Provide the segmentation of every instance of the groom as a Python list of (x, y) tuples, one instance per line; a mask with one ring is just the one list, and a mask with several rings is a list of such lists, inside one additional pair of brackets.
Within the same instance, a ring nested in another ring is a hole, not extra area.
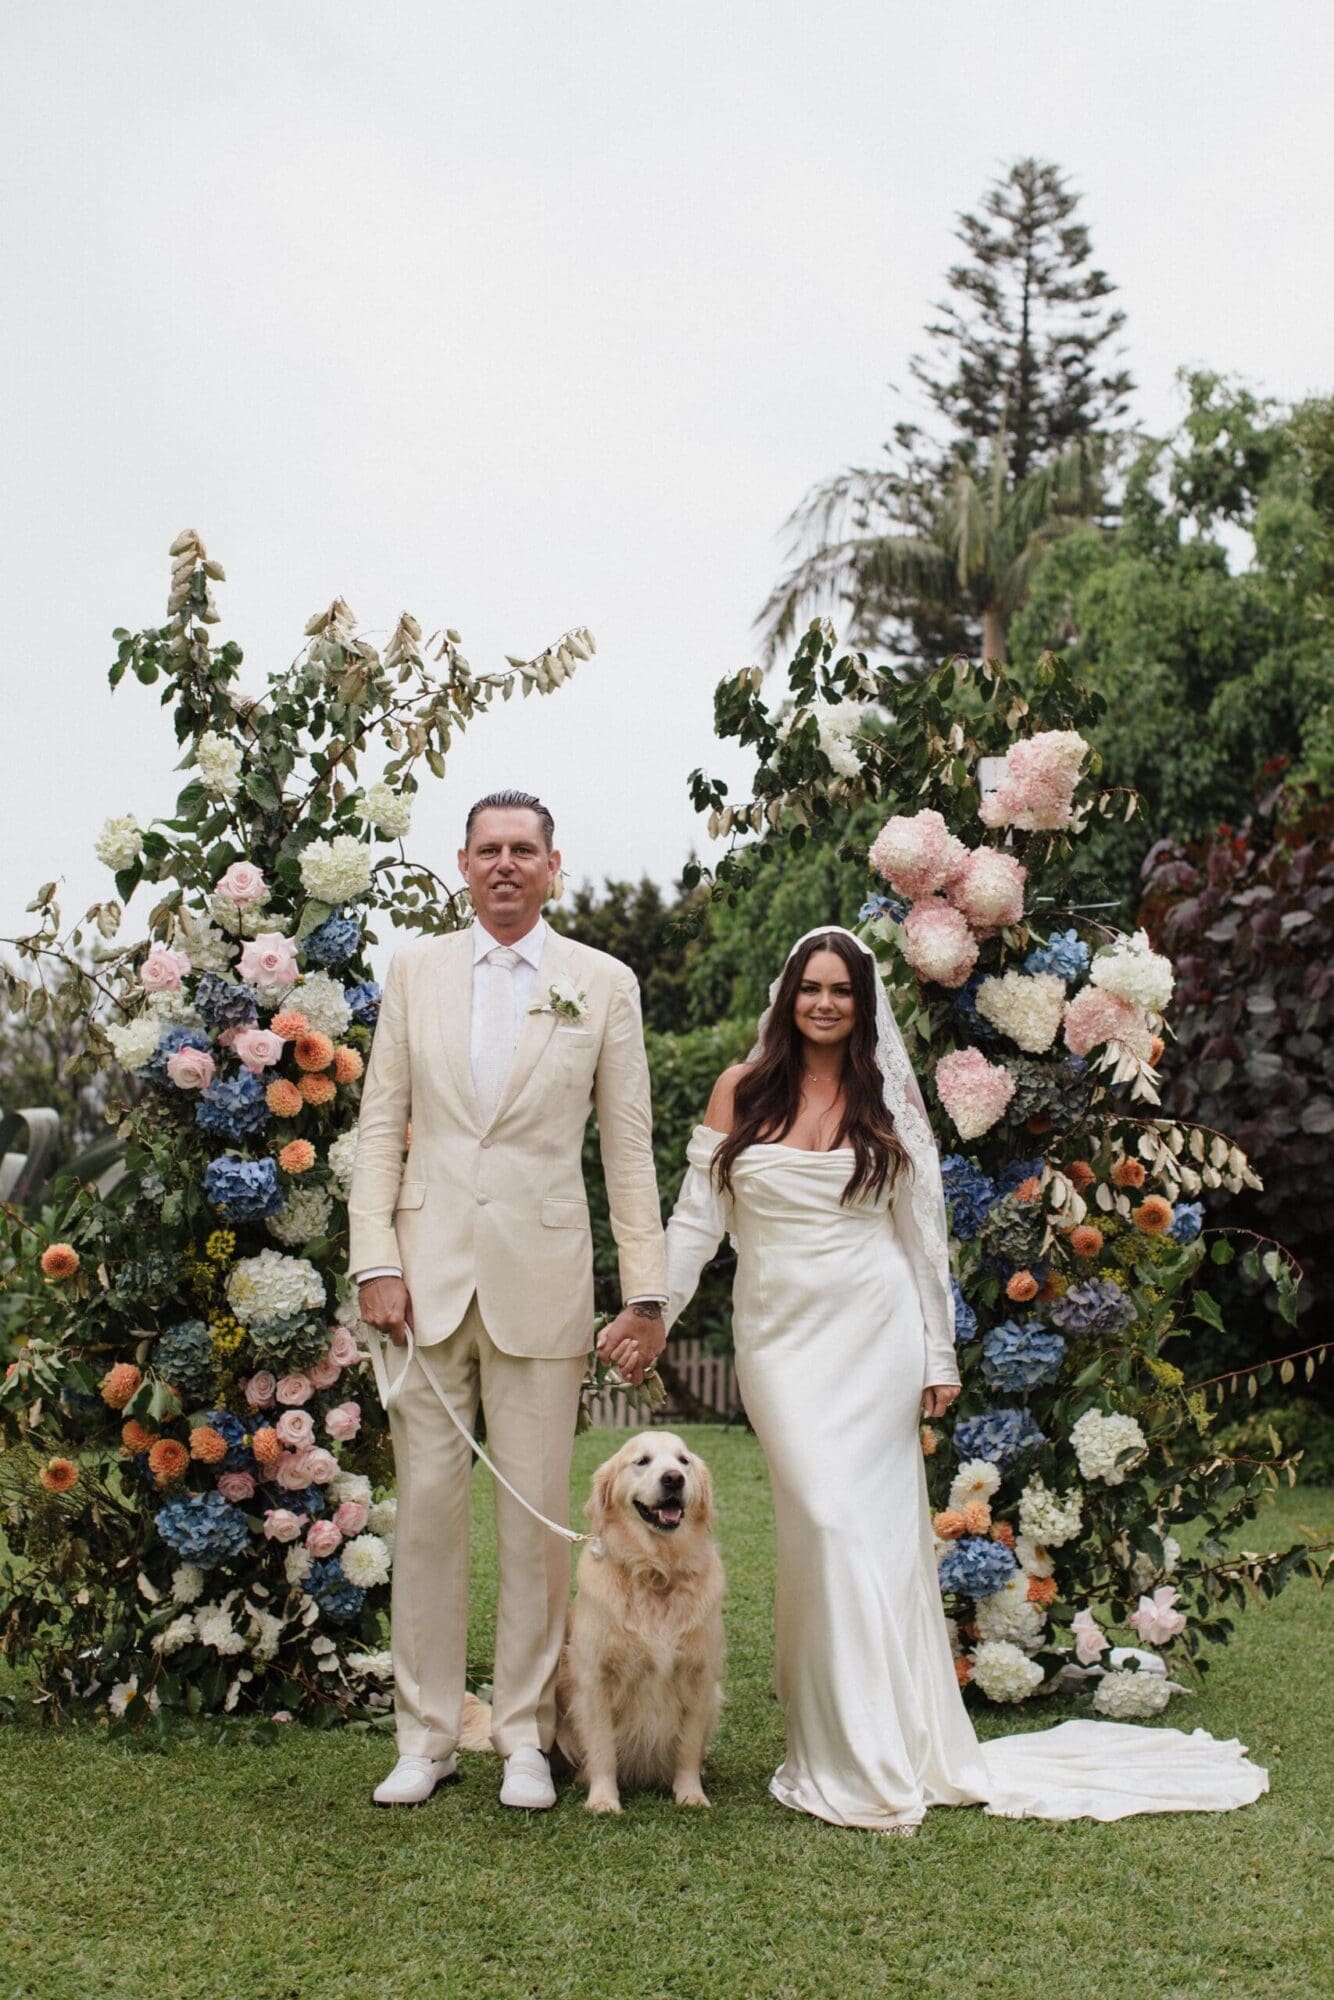
[[(466, 1671), (470, 1450), (439, 1401), (442, 1395), (470, 1431), (481, 1399), (495, 1465), (542, 1515), (565, 1522), (579, 1390), (593, 1325), (592, 1244), (580, 1156), (589, 1111), (595, 1108), (626, 1306), (600, 1343), (637, 1380), (664, 1345), (665, 1254), (651, 1141), (650, 1087), (635, 977), (616, 959), (552, 932), (540, 915), (560, 866), (551, 814), (535, 796), (499, 791), (472, 806), (459, 863), (477, 919), (470, 929), (411, 942), (390, 963), (362, 1095), (350, 1214), (349, 1267), (358, 1280), (361, 1316), (402, 1347), (412, 1327), (416, 1353), (390, 1414), (398, 1493), (392, 1600), (398, 1763), (372, 1796), (378, 1805), (419, 1804), (454, 1773)], [(491, 1739), (505, 1762), (501, 1803), (531, 1810), (555, 1804), (547, 1756), (555, 1729), (554, 1688), (569, 1589), (568, 1546), (495, 1485), (499, 1580)]]

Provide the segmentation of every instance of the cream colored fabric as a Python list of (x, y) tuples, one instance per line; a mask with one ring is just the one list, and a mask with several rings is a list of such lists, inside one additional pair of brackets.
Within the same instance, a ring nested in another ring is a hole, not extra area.
[[(552, 982), (565, 980), (585, 995), (586, 1011), (576, 1023), (549, 1012), (526, 1014), (494, 1115), (485, 1118), (474, 1090), (469, 1055), (474, 945), (468, 931), (417, 941), (400, 948), (389, 968), (362, 1096), (358, 1146), (350, 1198), (349, 1270), (401, 1267), (412, 1298), (417, 1341), (425, 1348), (445, 1339), (459, 1326), (475, 1291), (491, 1339), (501, 1351), (520, 1356), (572, 1357), (589, 1351), (593, 1326), (592, 1243), (580, 1157), (589, 1110), (596, 1110), (623, 1296), (665, 1295), (665, 1255), (652, 1150), (650, 1089), (636, 981), (619, 961), (548, 930), (532, 1005), (547, 1007)], [(402, 1158), (409, 1119), (413, 1137), (406, 1165)]]
[[(443, 1759), (457, 1747), (465, 1682), (468, 1617), (468, 1527), (471, 1455), (425, 1378), (428, 1370), (466, 1425), (473, 1426), (480, 1397), (487, 1411), (488, 1448), (499, 1468), (529, 1503), (558, 1520), (567, 1516), (571, 1457), (583, 1359), (518, 1359), (495, 1347), (474, 1301), (451, 1339), (418, 1352), (390, 1411), (398, 1495), (392, 1592), (392, 1628), (398, 1749), (403, 1753)], [(549, 1751), (555, 1730), (554, 1688), (569, 1591), (569, 1545), (542, 1527), (497, 1483), (495, 1495), (499, 1576), (492, 1725), (494, 1747), (505, 1757), (526, 1744)]]
[(474, 961), (474, 1004), (478, 1017), (478, 1052), (473, 1085), (482, 1119), (488, 1126), (494, 1118), (513, 1059), (519, 1031), (515, 1016), (515, 988), (514, 971), (520, 955), (509, 947), (494, 946), (481, 961)]
[(939, 1589), (919, 1432), (921, 1389), (941, 1375), (929, 1360), (915, 1273), (884, 1204), (841, 1207), (851, 1153), (810, 1154), (772, 1143), (748, 1147), (736, 1163), (732, 1199), (719, 1197), (707, 1171), (720, 1136), (698, 1127), (690, 1141), (688, 1176), (667, 1232), (672, 1317), (693, 1295), (701, 1271), (726, 1231), (737, 1245), (734, 1328), (738, 1385), (770, 1470), (777, 1530), (776, 1687), (785, 1720), (789, 1751), (770, 1788), (782, 1803), (840, 1825), (884, 1829), (918, 1823), (930, 1805), (984, 1803), (989, 1813), (1013, 1817), (1118, 1819), (1132, 1813), (1225, 1809), (1251, 1802), (1267, 1789), (1267, 1775), (1246, 1761), (1241, 1744), (1166, 1729), (1081, 1721), (978, 1745), (956, 1680)]

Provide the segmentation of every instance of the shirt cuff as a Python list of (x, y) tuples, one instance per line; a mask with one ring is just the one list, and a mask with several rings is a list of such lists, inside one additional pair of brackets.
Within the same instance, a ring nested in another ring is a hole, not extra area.
[(669, 1302), (667, 1295), (641, 1294), (627, 1298), (624, 1302), (624, 1306), (628, 1307), (638, 1304), (656, 1304), (665, 1309)]
[(379, 1277), (389, 1276), (401, 1278), (403, 1274), (401, 1267), (382, 1267), (372, 1267), (354, 1274), (355, 1282), (362, 1284)]

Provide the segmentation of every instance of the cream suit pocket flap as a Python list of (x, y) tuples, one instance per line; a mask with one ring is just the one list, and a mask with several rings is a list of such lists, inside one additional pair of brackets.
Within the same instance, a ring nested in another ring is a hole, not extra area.
[(427, 1185), (423, 1182), (406, 1182), (401, 1185), (395, 1204), (395, 1210), (418, 1209), (423, 1205)]
[(541, 1208), (541, 1224), (545, 1227), (552, 1228), (585, 1226), (588, 1222), (589, 1212), (586, 1202), (571, 1198), (553, 1198), (544, 1199)]

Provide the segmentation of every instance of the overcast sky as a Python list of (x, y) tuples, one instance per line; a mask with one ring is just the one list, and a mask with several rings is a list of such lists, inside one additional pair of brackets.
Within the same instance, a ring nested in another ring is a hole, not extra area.
[(40, 880), (65, 875), (69, 913), (110, 887), (90, 848), (108, 813), (154, 817), (173, 801), (175, 745), (153, 690), (106, 688), (110, 628), (162, 621), (172, 536), (193, 525), (227, 569), (221, 632), (245, 646), (249, 686), (297, 651), (305, 618), (341, 592), (373, 632), (409, 607), (427, 626), (456, 625), (477, 668), (589, 623), (600, 653), (567, 690), (483, 721), (420, 800), (410, 848), (450, 870), (464, 807), (502, 782), (539, 790), (552, 805), (571, 874), (674, 876), (696, 836), (684, 780), (694, 764), (737, 771), (710, 739), (714, 683), (755, 656), (750, 622), (780, 563), (779, 524), (813, 480), (872, 452), (911, 405), (893, 395), (953, 252), (952, 222), (997, 171), (1028, 151), (1058, 161), (1082, 191), (1098, 258), (1120, 285), (1142, 422), (1170, 423), (1178, 367), (1206, 363), (1286, 397), (1330, 388), (1330, 10), (1326, 0), (1127, 0), (1082, 6), (759, 0), (653, 9), (610, 0), (381, 4), (75, 4), (9, 8), (0, 53), (5, 358), (0, 536), (6, 630), (0, 932), (11, 932)]

